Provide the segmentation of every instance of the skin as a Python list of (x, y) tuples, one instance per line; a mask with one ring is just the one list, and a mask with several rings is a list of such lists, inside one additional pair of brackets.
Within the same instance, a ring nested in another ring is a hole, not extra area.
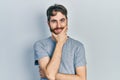
[[(50, 17), (50, 21), (48, 23), (50, 29), (52, 33), (56, 34), (56, 35), (60, 34), (62, 30), (66, 27), (67, 27), (68, 20), (67, 19), (63, 14), (60, 13), (62, 12), (57, 12), (56, 16), (52, 16)], [(65, 31), (64, 33), (66, 33)], [(54, 36), (53, 35), (53, 37), (54, 37)]]
[(67, 29), (68, 29), (67, 25), (68, 21), (66, 17), (60, 12), (56, 12), (58, 13), (54, 16), (52, 16), (51, 15), (50, 20), (48, 23), (49, 26), (52, 34), (52, 39), (56, 41), (56, 45), (55, 49), (53, 53), (53, 55), (51, 59), (48, 57), (44, 57), (38, 61), (40, 66), (39, 67), (40, 76), (42, 77), (46, 77), (50, 80), (86, 80), (86, 66), (81, 66), (76, 68), (76, 74), (72, 75), (73, 74), (64, 74), (58, 73), (58, 71), (61, 59), (62, 52), (62, 48), (64, 44), (67, 40), (68, 39), (67, 34)]

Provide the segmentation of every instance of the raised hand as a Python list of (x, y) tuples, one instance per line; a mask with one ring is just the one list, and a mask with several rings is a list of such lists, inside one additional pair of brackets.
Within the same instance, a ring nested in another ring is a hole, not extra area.
[(52, 33), (52, 35), (56, 41), (57, 43), (64, 44), (66, 42), (67, 38), (67, 31), (68, 27), (65, 27), (62, 31), (61, 33), (56, 35), (55, 33)]

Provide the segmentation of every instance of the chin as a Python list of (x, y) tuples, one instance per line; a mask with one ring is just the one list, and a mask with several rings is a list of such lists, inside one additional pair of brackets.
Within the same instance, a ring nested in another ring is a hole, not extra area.
[(57, 35), (61, 33), (55, 33)]

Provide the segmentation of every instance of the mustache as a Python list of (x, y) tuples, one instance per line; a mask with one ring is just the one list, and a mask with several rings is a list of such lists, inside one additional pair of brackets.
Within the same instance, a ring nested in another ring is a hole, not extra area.
[(61, 29), (64, 29), (64, 27), (58, 27), (53, 30)]
[(51, 28), (50, 27), (50, 31), (53, 32), (58, 29), (62, 29), (63, 31), (64, 27), (57, 27), (53, 29)]

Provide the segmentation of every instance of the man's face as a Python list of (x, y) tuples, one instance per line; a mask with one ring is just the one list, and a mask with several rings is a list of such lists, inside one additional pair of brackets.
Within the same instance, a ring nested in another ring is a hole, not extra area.
[(49, 26), (51, 31), (52, 32), (56, 34), (62, 33), (61, 32), (65, 27), (67, 27), (67, 22), (68, 24), (67, 18), (64, 16), (66, 15), (64, 15), (60, 12), (56, 12), (56, 14), (57, 15), (53, 16), (50, 17), (50, 21), (48, 23)]

